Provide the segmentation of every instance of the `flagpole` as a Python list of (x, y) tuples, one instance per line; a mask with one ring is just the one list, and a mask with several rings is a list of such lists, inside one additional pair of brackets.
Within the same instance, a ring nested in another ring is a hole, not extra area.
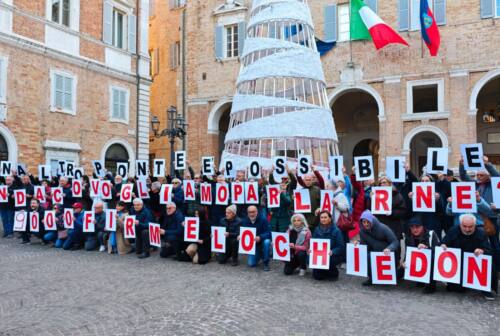
[[(352, 41), (351, 30), (349, 26), (349, 41), (350, 57), (350, 62), (352, 65), (353, 61), (352, 46)], [(349, 1), (349, 16), (351, 13), (351, 8), (352, 4), (351, 2), (353, 1)]]

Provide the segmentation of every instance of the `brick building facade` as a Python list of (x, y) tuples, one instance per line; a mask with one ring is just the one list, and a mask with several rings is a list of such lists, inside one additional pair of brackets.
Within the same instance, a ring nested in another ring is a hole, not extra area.
[[(349, 0), (313, 0), (308, 2), (314, 19), (316, 36), (323, 40), (336, 42), (336, 46), (322, 57), (328, 88), (328, 95), (340, 140), (339, 147), (349, 166), (352, 162), (352, 156), (373, 154), (382, 170), (385, 156), (406, 155), (414, 170), (420, 170), (425, 162), (426, 147), (448, 147), (450, 152), (450, 167), (456, 167), (460, 156), (460, 144), (482, 142), (486, 153), (496, 164), (500, 163), (500, 50), (499, 1), (461, 0), (431, 0), (439, 26), (442, 42), (438, 57), (431, 57), (421, 39), (418, 17), (419, 0), (366, 1), (382, 19), (397, 30), (411, 47), (393, 45), (377, 52), (371, 41), (349, 41)], [(189, 125), (187, 147), (189, 158), (196, 167), (202, 155), (213, 155), (218, 158), (223, 148), (224, 135), (228, 127), (232, 98), (240, 65), (238, 54), (242, 47), (241, 35), (251, 7), (251, 1), (193, 0), (186, 4), (186, 63), (187, 83), (186, 114)], [(175, 11), (165, 11), (165, 16), (179, 16)], [(182, 99), (178, 89), (177, 102), (181, 103)], [(180, 77), (180, 68), (177, 72), (177, 84)]]
[(38, 164), (49, 163), (56, 167), (58, 160), (71, 161), (91, 172), (91, 160), (103, 160), (113, 172), (118, 161), (147, 159), (149, 152), (149, 96), (151, 82), (149, 74), (148, 34), (149, 0), (0, 0), (0, 159), (24, 163), (30, 171), (36, 174)]

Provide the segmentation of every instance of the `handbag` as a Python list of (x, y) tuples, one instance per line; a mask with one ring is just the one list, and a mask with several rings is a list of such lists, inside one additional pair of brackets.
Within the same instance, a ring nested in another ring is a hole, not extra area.
[(337, 227), (343, 232), (348, 232), (354, 229), (355, 228), (354, 221), (351, 214), (347, 213), (347, 215), (340, 213), (340, 215), (337, 221)]
[(484, 230), (487, 236), (492, 237), (490, 236), (495, 236), (496, 232), (496, 228), (494, 224), (489, 217), (485, 216), (486, 215), (481, 215), (481, 219), (482, 218), (484, 224), (483, 225)]
[(61, 231), (57, 231), (57, 238), (60, 239), (66, 239), (68, 235), (68, 231), (66, 230), (59, 230)]

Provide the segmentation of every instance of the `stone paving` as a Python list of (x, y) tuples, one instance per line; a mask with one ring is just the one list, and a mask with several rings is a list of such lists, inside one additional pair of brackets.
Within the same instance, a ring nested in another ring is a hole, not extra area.
[(309, 274), (303, 278), (283, 275), (280, 262), (272, 262), (271, 273), (249, 268), (242, 264), (237, 267), (212, 263), (202, 266), (162, 259), (156, 254), (145, 260), (139, 260), (134, 255), (120, 256), (97, 252), (63, 251), (37, 244), (19, 245), (17, 239), (0, 239), (0, 335), (273, 335), (440, 335), (500, 335), (500, 298), (492, 302), (486, 302), (480, 294), (473, 292), (462, 294), (447, 293), (442, 286), (434, 295), (424, 296), (414, 284), (404, 283), (396, 287), (361, 287), (362, 279), (342, 274), (338, 282), (320, 282), (313, 280)]

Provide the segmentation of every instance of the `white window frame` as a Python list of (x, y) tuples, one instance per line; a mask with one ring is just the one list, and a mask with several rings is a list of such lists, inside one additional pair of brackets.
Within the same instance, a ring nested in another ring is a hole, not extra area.
[(171, 0), (170, 3), (170, 9), (177, 9), (185, 6), (186, 4), (186, 0)]
[[(130, 89), (115, 85), (110, 85), (109, 90), (109, 118), (111, 122), (116, 122), (125, 124), (129, 125), (129, 120), (130, 110), (129, 112), (130, 104)], [(114, 90), (120, 91), (125, 93), (125, 117), (124, 119), (118, 118), (113, 115), (113, 111), (114, 103), (113, 98), (114, 94)]]
[(0, 104), (6, 104), (7, 102), (7, 90), (8, 62), (8, 58), (9, 57), (0, 55)]
[[(338, 4), (337, 7), (337, 42), (343, 42), (350, 41), (350, 8), (349, 3), (345, 3), (347, 4)], [(341, 23), (341, 9), (343, 10), (345, 7), (347, 10), (347, 19), (348, 17), (347, 24), (348, 28), (347, 26), (348, 37), (346, 38), (342, 38), (341, 35), (341, 26), (346, 23)]]
[[(407, 114), (415, 117), (418, 116), (424, 118), (428, 116), (432, 117), (439, 116), (446, 117), (448, 113), (445, 111), (444, 96), (445, 92), (444, 87), (444, 78), (435, 79), (417, 80), (407, 82)], [(433, 111), (413, 113), (413, 88), (420, 86), (426, 86), (429, 85), (437, 85), (438, 103), (438, 111)]]
[[(224, 26), (224, 31), (223, 35), (224, 41), (224, 58), (227, 59), (234, 59), (238, 58), (241, 53), (240, 47), (239, 44), (239, 34), (237, 40), (236, 38), (236, 42), (238, 42), (238, 54), (234, 56), (234, 41), (235, 43), (234, 36), (234, 32), (239, 33), (238, 30), (238, 23), (233, 23), (235, 24), (229, 24)], [(228, 56), (228, 28), (230, 28), (230, 26), (233, 30), (233, 34), (232, 35), (233, 39), (231, 43), (233, 50), (231, 56)]]
[[(50, 98), (50, 111), (55, 112), (68, 113), (66, 114), (76, 115), (77, 109), (77, 76), (67, 72), (59, 70), (50, 70), (50, 93), (51, 91)], [(55, 91), (55, 86), (56, 84), (55, 79), (55, 75), (59, 75), (65, 77), (72, 78), (72, 90), (71, 95), (72, 93), (72, 109), (58, 108), (55, 103), (56, 96)]]
[[(127, 50), (128, 34), (128, 13), (119, 8), (114, 6), (113, 8), (112, 23), (112, 45), (119, 49)], [(118, 13), (122, 15), (122, 22), (121, 26), (122, 32), (122, 46), (118, 46), (118, 41), (116, 38), (119, 26), (117, 19), (118, 15), (114, 13)]]
[[(409, 0), (409, 31), (419, 31), (421, 30), (420, 23), (420, 0)], [(428, 3), (431, 10), (432, 12), (434, 9), (434, 0), (429, 0)], [(416, 14), (414, 10), (414, 9), (416, 9)]]
[(57, 22), (52, 20), (52, 0), (46, 0), (46, 13), (45, 18), (52, 23), (59, 26), (76, 31), (79, 31), (80, 13), (80, 0), (70, 0), (69, 17), (69, 26), (64, 25), (60, 22), (62, 22), (62, 11), (60, 11), (60, 16)]

